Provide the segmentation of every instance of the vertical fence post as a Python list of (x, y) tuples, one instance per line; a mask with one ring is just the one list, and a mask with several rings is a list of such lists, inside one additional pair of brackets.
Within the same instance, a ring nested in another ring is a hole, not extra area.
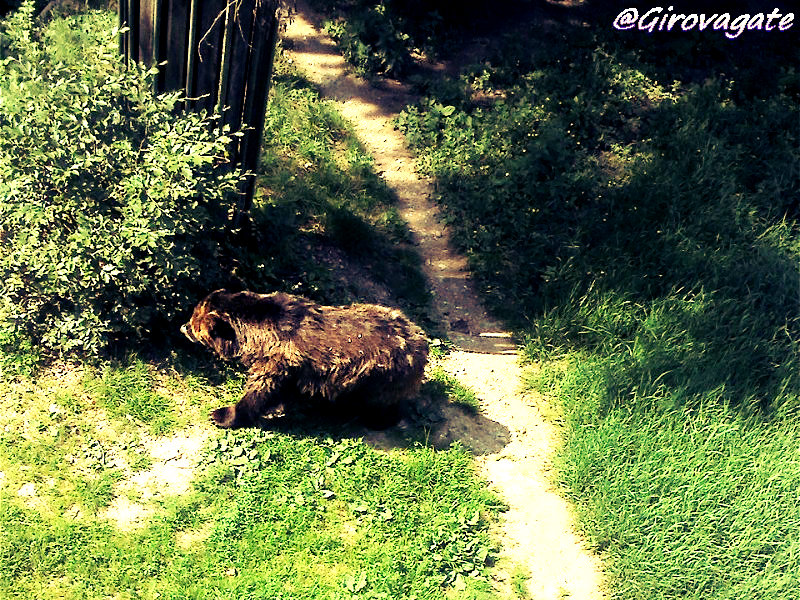
[(252, 204), (258, 160), (275, 48), (278, 35), (277, 0), (119, 0), (119, 20), (124, 32), (120, 37), (120, 51), (127, 62), (138, 62), (148, 67), (159, 65), (160, 70), (155, 83), (157, 92), (180, 91), (185, 96), (185, 109), (219, 114), (222, 124), (230, 126), (232, 131), (242, 131), (243, 135), (237, 138), (231, 150), (231, 166), (240, 168), (246, 175), (240, 190), (241, 194), (231, 225), (234, 231), (243, 227)]

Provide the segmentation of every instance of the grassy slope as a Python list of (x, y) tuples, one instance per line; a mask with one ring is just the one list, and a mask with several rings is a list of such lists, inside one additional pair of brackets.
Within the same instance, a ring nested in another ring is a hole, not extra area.
[[(710, 34), (701, 42), (676, 35), (631, 51), (602, 31), (570, 30), (568, 35), (543, 31), (507, 39), (503, 50), (459, 80), (431, 86), (423, 103), (406, 111), (399, 124), (420, 150), (421, 164), (437, 178), (441, 202), (492, 306), (526, 332), (528, 356), (546, 365), (529, 383), (557, 398), (569, 431), (560, 472), (591, 540), (606, 556), (619, 598), (795, 598), (800, 584), (798, 429), (796, 422), (800, 397), (800, 141), (798, 137), (800, 81), (790, 58), (777, 56), (767, 76), (758, 57), (777, 50), (768, 45), (727, 56), (732, 48)], [(670, 83), (688, 63), (685, 82)]]
[[(154, 466), (145, 444), (170, 436), (187, 436), (191, 425), (205, 422), (208, 409), (237, 400), (243, 383), (241, 375), (210, 360), (201, 351), (179, 342), (172, 356), (151, 360), (132, 356), (124, 361), (37, 374), (35, 348), (9, 347), (0, 336), (0, 532), (0, 598), (406, 598), (485, 597), (487, 570), (495, 551), (487, 529), (501, 507), (477, 477), (471, 457), (458, 447), (440, 453), (418, 444), (407, 450), (380, 452), (357, 439), (339, 438), (339, 430), (222, 433), (209, 429), (201, 466), (189, 492), (180, 495), (131, 488), (130, 481)], [(397, 246), (406, 235), (391, 206), (391, 199), (345, 122), (283, 62), (279, 63), (268, 121), (255, 220), (256, 245), (241, 250), (239, 276), (253, 284), (291, 288), (327, 301), (351, 301), (360, 290), (338, 288), (308, 249), (332, 246), (384, 283), (417, 318), (424, 318), (427, 298), (413, 254)], [(137, 528), (119, 529), (107, 511), (121, 494), (151, 513)], [(58, 23), (71, 43), (81, 43), (80, 28), (107, 22), (108, 18), (76, 20), (77, 30)], [(468, 401), (468, 393), (445, 380), (430, 391)]]
[(470, 457), (458, 449), (442, 452), (421, 448), (406, 452), (380, 453), (357, 440), (250, 431), (214, 435), (204, 452), (205, 462), (191, 492), (178, 496), (158, 494), (130, 498), (156, 511), (139, 529), (119, 530), (104, 512), (120, 489), (118, 484), (149, 468), (142, 442), (149, 424), (105, 408), (113, 397), (134, 395), (158, 398), (157, 385), (184, 391), (184, 404), (172, 430), (201, 417), (204, 408), (236, 393), (193, 377), (158, 372), (138, 361), (126, 369), (112, 368), (100, 380), (88, 374), (82, 381), (43, 379), (4, 385), (4, 432), (0, 439), (2, 538), (0, 542), (0, 596), (50, 598), (279, 598), (352, 598), (351, 591), (370, 598), (442, 597), (441, 585), (463, 577), (480, 587), (468, 574), (484, 565), (492, 550), (485, 526), (498, 505), (475, 477)]

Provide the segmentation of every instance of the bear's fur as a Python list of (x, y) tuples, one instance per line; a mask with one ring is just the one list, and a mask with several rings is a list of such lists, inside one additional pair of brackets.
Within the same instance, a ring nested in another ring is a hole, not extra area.
[(210, 418), (218, 427), (233, 428), (252, 425), (261, 417), (278, 415), (298, 396), (334, 401), (357, 396), (360, 400), (377, 406), (380, 411), (391, 413), (406, 399), (417, 394), (427, 360), (428, 346), (424, 333), (399, 310), (372, 304), (356, 304), (349, 306), (323, 306), (303, 297), (283, 293), (259, 294), (248, 291), (233, 293), (226, 290), (218, 290), (210, 294), (197, 305), (191, 318), (180, 330), (191, 340), (204, 344), (223, 359), (239, 359), (249, 370), (243, 398), (234, 406), (222, 407), (211, 412)]

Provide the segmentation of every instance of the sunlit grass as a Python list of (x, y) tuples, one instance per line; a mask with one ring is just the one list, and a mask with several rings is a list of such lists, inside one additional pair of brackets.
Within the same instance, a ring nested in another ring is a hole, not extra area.
[[(93, 375), (60, 374), (0, 383), (5, 408), (0, 418), (0, 500), (3, 535), (0, 541), (0, 592), (5, 595), (44, 598), (101, 598), (109, 596), (152, 598), (260, 597), (327, 598), (362, 593), (378, 598), (443, 597), (445, 589), (489, 590), (486, 574), (497, 548), (487, 529), (502, 506), (476, 475), (472, 458), (459, 447), (440, 452), (423, 446), (383, 453), (358, 440), (252, 430), (224, 432), (207, 427), (188, 491), (176, 495), (165, 482), (159, 487), (132, 488), (130, 483), (180, 458), (150, 454), (154, 444), (198, 435), (196, 426), (208, 409), (237, 391), (200, 381), (195, 375), (168, 374), (138, 360), (125, 365), (107, 365), (100, 380)], [(170, 437), (153, 428), (150, 419), (162, 423), (165, 402), (175, 413), (179, 399), (167, 392), (172, 389), (189, 389), (191, 398), (171, 420)], [(133, 506), (143, 516), (127, 523), (112, 507)]]
[(472, 390), (459, 382), (458, 379), (444, 371), (441, 367), (436, 366), (428, 373), (429, 385), (430, 388), (434, 388), (448, 397), (452, 403), (457, 404), (471, 411), (476, 412), (480, 410), (480, 401)]
[(547, 390), (564, 404), (570, 430), (575, 433), (569, 436), (559, 470), (596, 549), (616, 559), (607, 563), (621, 597), (645, 597), (688, 598), (733, 598), (756, 593), (759, 598), (791, 597), (797, 585), (796, 564), (800, 542), (797, 530), (800, 513), (797, 502), (800, 464), (796, 458), (800, 431), (792, 419), (762, 421), (724, 403), (724, 389), (709, 391), (702, 403), (690, 409), (674, 408), (677, 392), (665, 387), (650, 393), (651, 409), (642, 410), (641, 402), (607, 412), (605, 398), (614, 376), (603, 360), (574, 356), (568, 369), (558, 368), (554, 378), (544, 371), (532, 384)]

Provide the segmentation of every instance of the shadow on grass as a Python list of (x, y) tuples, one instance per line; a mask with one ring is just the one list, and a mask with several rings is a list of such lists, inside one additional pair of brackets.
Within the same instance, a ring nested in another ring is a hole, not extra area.
[[(284, 416), (261, 420), (257, 427), (270, 431), (277, 431), (303, 438), (362, 439), (379, 449), (407, 449), (422, 446), (443, 450), (457, 443), (474, 455), (492, 454), (498, 452), (510, 442), (510, 433), (507, 427), (479, 413), (480, 400), (470, 394), (465, 399), (451, 383), (432, 378), (423, 383), (420, 393), (407, 401), (396, 411), (355, 403), (331, 402), (298, 397), (287, 401)], [(185, 340), (176, 339), (168, 353), (158, 350), (138, 353), (138, 358), (159, 369), (177, 372), (184, 377), (188, 376), (205, 386), (217, 388), (219, 405), (238, 402), (246, 375), (245, 369), (240, 365), (219, 360), (204, 348)], [(208, 428), (215, 429), (209, 421)]]
[(399, 306), (431, 333), (437, 329), (430, 304), (430, 294), (407, 226), (394, 207), (396, 199), (374, 169), (371, 158), (331, 103), (320, 98), (318, 89), (279, 58), (267, 117), (253, 218), (252, 240), (237, 259), (237, 274), (245, 286), (255, 289), (278, 289), (306, 295), (322, 303), (335, 304), (365, 301)]
[[(800, 177), (797, 128), (800, 79), (788, 57), (797, 59), (797, 49), (783, 52), (761, 87), (753, 85), (770, 54), (736, 64), (711, 56), (700, 73), (687, 73), (689, 84), (662, 85), (646, 73), (664, 73), (664, 65), (646, 62), (657, 53), (628, 48), (598, 29), (541, 29), (538, 35), (510, 39), (494, 58), (474, 69), (459, 85), (430, 86), (431, 99), (407, 113), (403, 126), (433, 172), (459, 248), (470, 256), (474, 273), (495, 311), (529, 334), (528, 353), (535, 359), (572, 350), (603, 357), (607, 400), (602, 410), (620, 406), (635, 409), (692, 407), (705, 398), (766, 417), (796, 413), (800, 382), (797, 358), (800, 353)], [(671, 61), (690, 54), (684, 38), (675, 37)]]
[(304, 438), (360, 439), (380, 449), (407, 449), (422, 445), (444, 451), (456, 442), (475, 456), (498, 452), (510, 442), (510, 431), (503, 425), (486, 417), (474, 408), (451, 401), (444, 385), (434, 380), (424, 383), (418, 396), (408, 401), (388, 426), (378, 427), (374, 422), (385, 419), (387, 415), (377, 409), (365, 410), (363, 406), (321, 402), (299, 401), (288, 407), (285, 416), (262, 421), (260, 426), (267, 430), (278, 431)]

